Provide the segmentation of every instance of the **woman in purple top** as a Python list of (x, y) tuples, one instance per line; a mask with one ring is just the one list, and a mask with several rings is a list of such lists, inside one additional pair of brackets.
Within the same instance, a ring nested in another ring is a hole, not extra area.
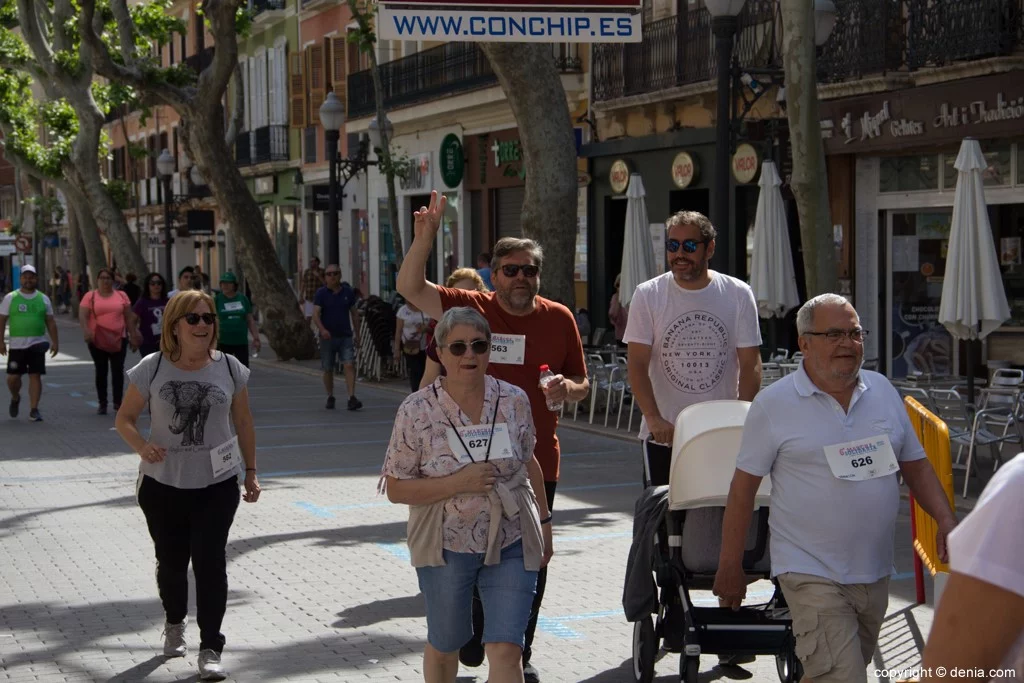
[(159, 350), (163, 313), (168, 301), (166, 281), (159, 273), (150, 273), (145, 280), (145, 290), (133, 307), (134, 316), (130, 322), (130, 338), (133, 345), (138, 348), (140, 355), (144, 357)]

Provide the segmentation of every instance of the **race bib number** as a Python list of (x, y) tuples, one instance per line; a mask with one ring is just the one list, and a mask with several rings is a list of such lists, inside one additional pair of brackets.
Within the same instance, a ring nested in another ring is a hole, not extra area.
[(230, 440), (210, 451), (211, 462), (213, 471), (213, 476), (216, 478), (227, 472), (242, 468), (243, 460), (237, 435)]
[[(490, 460), (506, 459), (515, 457), (506, 422), (494, 425), (493, 436), (490, 424), (475, 425), (458, 428), (458, 434), (451, 428), (447, 428), (448, 445), (461, 463), (483, 462), (487, 456), (488, 448), (490, 444)], [(469, 454), (465, 453), (468, 447)]]
[(489, 362), (491, 363), (523, 365), (525, 358), (525, 335), (493, 334), (491, 340), (491, 352)]
[(227, 312), (245, 311), (242, 302), (236, 301), (234, 302), (225, 302), (223, 311)]
[(830, 468), (837, 479), (853, 481), (866, 480), (885, 476), (895, 473), (899, 468), (896, 457), (891, 445), (888, 435), (884, 434), (836, 445), (825, 446), (824, 451)]

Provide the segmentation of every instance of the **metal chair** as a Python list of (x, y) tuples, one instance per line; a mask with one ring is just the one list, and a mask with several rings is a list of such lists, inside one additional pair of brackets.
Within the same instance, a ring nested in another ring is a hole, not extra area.
[(768, 362), (762, 364), (761, 388), (764, 388), (781, 379), (784, 375), (783, 371), (778, 362)]
[(606, 401), (610, 401), (611, 371), (617, 366), (605, 364), (600, 354), (587, 354), (588, 374), (590, 381), (590, 393), (589, 424), (593, 424), (597, 404), (600, 394), (604, 392)]

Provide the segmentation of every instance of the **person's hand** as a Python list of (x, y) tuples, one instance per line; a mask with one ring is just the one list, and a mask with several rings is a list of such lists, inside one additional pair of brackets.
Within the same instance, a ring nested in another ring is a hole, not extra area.
[(143, 461), (150, 463), (155, 463), (162, 462), (166, 456), (166, 449), (150, 442), (147, 442), (139, 452), (139, 454)]
[(58, 343), (54, 342), (51, 346), (51, 348), (50, 352), (51, 358), (55, 358), (57, 355), (59, 351), (59, 347)]
[(720, 606), (738, 610), (746, 593), (747, 582), (746, 576), (740, 564), (720, 565), (715, 577), (713, 588), (713, 592), (720, 600)]
[(248, 503), (254, 503), (258, 501), (261, 492), (261, 488), (258, 482), (255, 470), (247, 470), (244, 481), (245, 492), (243, 495), (243, 500)]
[(257, 352), (261, 350), (261, 339), (257, 338), (253, 340), (252, 345), (253, 349)]
[(441, 218), (444, 213), (447, 201), (446, 197), (435, 190), (431, 194), (430, 207), (422, 207), (414, 213), (414, 239), (421, 239), (433, 241), (440, 226)]
[(320, 332), (320, 338), (324, 340), (330, 340), (331, 336), (329, 331), (326, 329), (321, 329)]
[(553, 403), (561, 403), (568, 399), (568, 388), (564, 375), (558, 374), (547, 380), (547, 384), (540, 387), (545, 396), (546, 400)]
[[(7, 348), (5, 342), (1, 337), (0, 340), (0, 356), (6, 356), (7, 354)], [(0, 331), (1, 334), (3, 332), (1, 331)]]
[(955, 528), (957, 521), (955, 517), (951, 517), (938, 524), (936, 535), (936, 548), (939, 560), (944, 563), (949, 563), (948, 551), (947, 538), (949, 533)]
[(647, 418), (647, 425), (653, 441), (658, 444), (671, 445), (673, 441), (674, 431), (674, 424), (658, 416)]
[(86, 329), (84, 332), (84, 339), (87, 344), (92, 343), (93, 339), (93, 334), (91, 330)]
[(143, 339), (141, 333), (136, 329), (130, 336), (130, 341), (133, 347), (133, 350), (141, 346)]
[(496, 478), (494, 465), (486, 462), (468, 464), (452, 476), (458, 477), (457, 482), (458, 492), (462, 494), (488, 494), (493, 488)]
[(544, 550), (541, 562), (541, 568), (546, 567), (549, 563), (553, 555), (553, 538), (552, 525), (550, 522), (541, 526), (543, 542), (544, 542)]

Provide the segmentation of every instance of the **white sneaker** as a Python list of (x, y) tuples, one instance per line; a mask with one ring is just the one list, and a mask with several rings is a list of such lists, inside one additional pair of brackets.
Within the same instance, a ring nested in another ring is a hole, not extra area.
[(200, 674), (200, 680), (209, 681), (219, 681), (224, 680), (227, 676), (221, 664), (221, 654), (211, 649), (204, 649), (199, 653), (198, 662), (198, 666)]
[(188, 621), (187, 616), (181, 623), (177, 624), (165, 623), (165, 627), (163, 632), (164, 640), (163, 652), (166, 657), (185, 657), (187, 650), (185, 638), (185, 632)]

